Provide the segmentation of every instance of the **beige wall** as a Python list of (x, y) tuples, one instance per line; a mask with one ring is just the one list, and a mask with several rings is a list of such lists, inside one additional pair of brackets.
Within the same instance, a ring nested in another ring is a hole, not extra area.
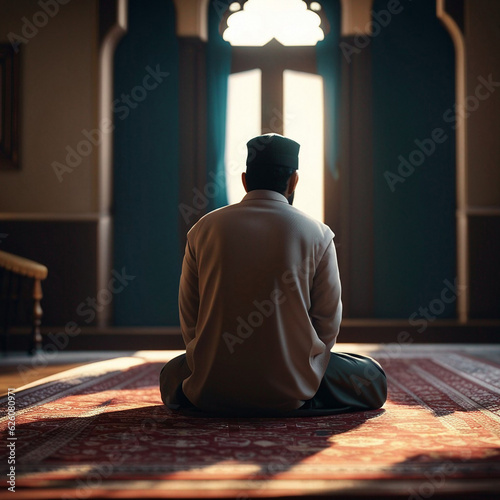
[[(471, 111), (467, 120), (468, 142), (468, 172), (469, 206), (493, 206), (500, 207), (500, 86), (487, 98), (480, 103), (476, 111)], [(467, 96), (473, 96), (479, 83), (477, 78), (482, 77), (487, 80), (490, 74), (495, 82), (500, 82), (500, 2), (496, 0), (467, 0), (466, 5), (466, 20), (465, 27), (467, 59)], [(469, 104), (474, 107), (473, 99)]]
[(176, 21), (176, 31), (179, 36), (187, 36), (198, 37), (207, 42), (208, 38), (208, 0), (174, 0), (177, 18)]
[[(59, 183), (52, 166), (54, 160), (65, 164), (66, 146), (76, 147), (83, 138), (82, 129), (94, 129), (97, 122), (97, 2), (93, 0), (69, 0), (66, 5), (59, 5), (59, 12), (46, 23), (27, 43), (21, 45), (21, 73), (22, 77), (21, 100), (21, 126), (20, 147), (21, 169), (17, 171), (0, 171), (0, 213), (80, 213), (96, 211), (97, 193), (96, 147), (71, 173), (63, 174), (63, 181)], [(25, 16), (30, 22), (41, 7), (36, 0), (0, 0), (0, 41), (7, 42), (7, 35), (11, 32), (21, 35)]]

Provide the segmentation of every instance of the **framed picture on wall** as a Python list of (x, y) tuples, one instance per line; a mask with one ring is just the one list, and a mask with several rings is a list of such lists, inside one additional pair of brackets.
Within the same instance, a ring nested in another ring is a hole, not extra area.
[(0, 169), (16, 169), (20, 167), (19, 160), (19, 99), (20, 87), (19, 64), (19, 48), (16, 52), (11, 44), (0, 44)]

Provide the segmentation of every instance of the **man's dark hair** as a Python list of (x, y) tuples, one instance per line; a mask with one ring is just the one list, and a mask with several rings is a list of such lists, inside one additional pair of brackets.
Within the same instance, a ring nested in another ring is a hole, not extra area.
[(295, 170), (294, 168), (275, 166), (261, 166), (257, 167), (247, 167), (246, 178), (247, 188), (249, 192), (254, 190), (263, 189), (275, 191), (281, 194), (285, 193), (287, 189), (287, 184), (292, 174)]

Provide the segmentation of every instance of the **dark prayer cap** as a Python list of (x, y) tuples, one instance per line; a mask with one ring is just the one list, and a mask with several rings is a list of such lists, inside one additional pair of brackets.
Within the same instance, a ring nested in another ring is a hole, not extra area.
[(276, 167), (286, 167), (298, 170), (298, 156), (300, 145), (294, 141), (281, 135), (272, 133), (259, 136), (252, 139), (247, 143), (248, 152), (247, 161), (247, 167), (255, 168), (256, 167), (265, 167), (269, 168)]

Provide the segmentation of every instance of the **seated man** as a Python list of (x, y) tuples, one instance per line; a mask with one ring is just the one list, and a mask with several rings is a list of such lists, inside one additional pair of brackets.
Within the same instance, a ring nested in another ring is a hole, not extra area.
[(241, 202), (213, 211), (199, 220), (188, 233), (179, 292), (180, 321), (187, 352), (166, 363), (159, 378), (163, 402), (171, 408), (245, 415), (284, 415), (303, 411), (329, 413), (381, 408), (386, 399), (386, 377), (380, 365), (371, 358), (353, 354), (330, 353), (338, 335), (341, 319), (341, 290), (333, 232), (327, 226), (291, 206), (297, 179), (299, 143), (276, 134), (267, 134), (248, 141), (247, 171), (241, 177), (247, 194)]

